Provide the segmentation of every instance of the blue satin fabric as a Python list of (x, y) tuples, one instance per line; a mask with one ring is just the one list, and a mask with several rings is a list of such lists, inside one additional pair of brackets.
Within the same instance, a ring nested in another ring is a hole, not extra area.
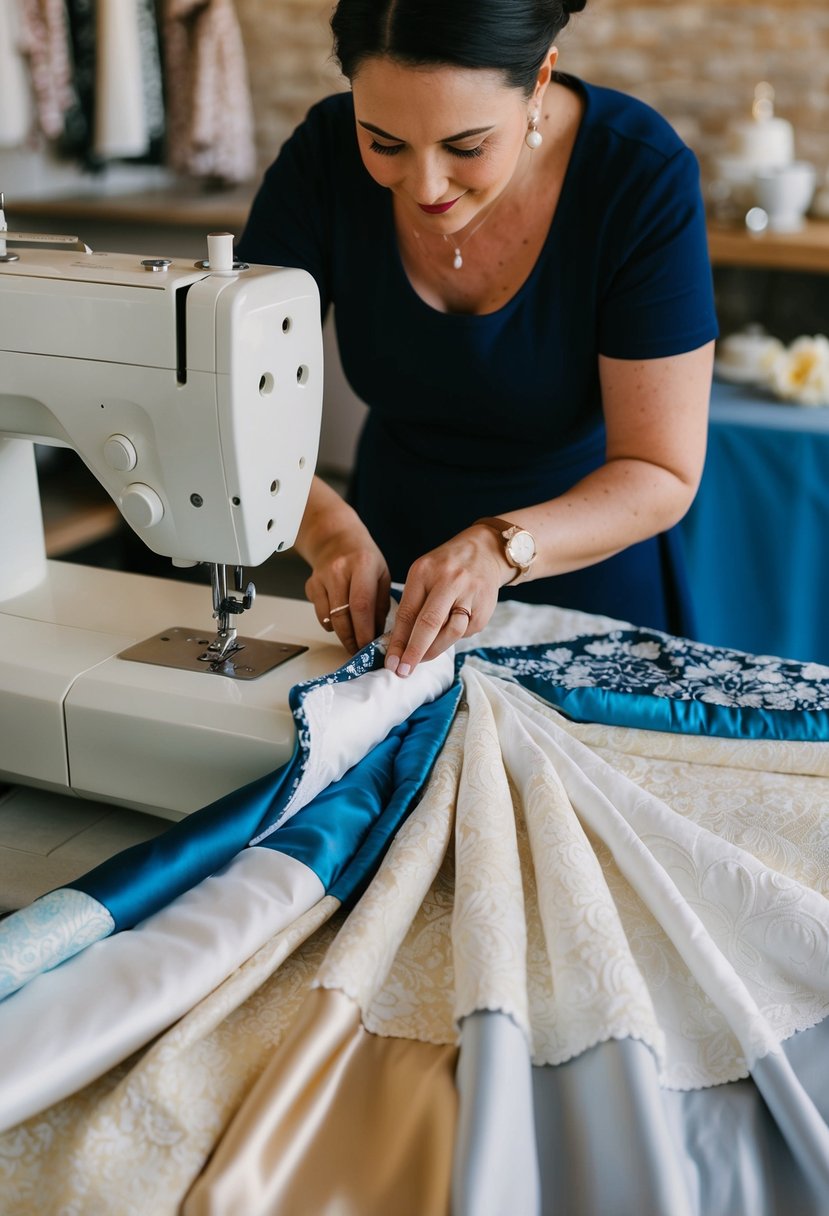
[(105, 906), (113, 916), (115, 932), (130, 928), (217, 871), (247, 845), (264, 820), (278, 815), (294, 785), (294, 772), (299, 750), (286, 765), (185, 818), (157, 837), (122, 851), (66, 886), (88, 894)]
[(829, 713), (825, 711), (796, 711), (716, 705), (695, 701), (679, 701), (654, 695), (619, 692), (598, 687), (569, 689), (553, 688), (545, 681), (519, 675), (516, 680), (576, 723), (595, 723), (677, 733), (750, 740), (825, 742), (829, 739)]
[(292, 757), (285, 765), (191, 814), (158, 837), (121, 852), (66, 886), (86, 893), (106, 907), (113, 916), (115, 933), (133, 926), (220, 869), (261, 832), (277, 822), (306, 767), (310, 744), (304, 710), (304, 699), (320, 685), (347, 682), (383, 665), (383, 656), (372, 642), (334, 673), (292, 686), (288, 701), (297, 725), (297, 740)]
[(458, 683), (439, 699), (421, 706), (337, 782), (330, 786), (257, 847), (268, 847), (296, 858), (315, 872), (328, 893), (345, 902), (357, 897), (368, 883), (399, 826), (407, 816), (424, 785), (447, 736), (463, 690)]
[[(270, 847), (297, 858), (314, 870), (328, 891), (343, 900), (367, 881), (425, 780), (443, 744), (460, 698), (459, 684), (435, 702), (422, 706), (337, 782), (331, 785), (258, 847)], [(88, 894), (108, 909), (114, 920), (114, 933), (134, 926), (224, 866), (266, 826), (279, 818), (294, 787), (303, 749), (297, 748), (291, 762), (180, 821), (160, 836), (121, 852), (67, 886)]]

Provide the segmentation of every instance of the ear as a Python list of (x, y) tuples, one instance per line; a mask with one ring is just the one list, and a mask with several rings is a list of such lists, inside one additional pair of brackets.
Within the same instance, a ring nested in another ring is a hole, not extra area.
[(538, 74), (535, 91), (533, 97), (534, 101), (539, 104), (551, 80), (559, 55), (559, 50), (554, 44), (550, 49), (547, 56), (542, 64)]

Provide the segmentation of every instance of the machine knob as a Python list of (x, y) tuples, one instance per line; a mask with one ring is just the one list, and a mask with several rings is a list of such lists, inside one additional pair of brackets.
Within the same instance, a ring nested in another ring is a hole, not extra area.
[(104, 457), (110, 468), (119, 471), (129, 471), (136, 467), (138, 461), (137, 452), (131, 440), (122, 434), (113, 434), (106, 441), (104, 445)]
[(120, 506), (124, 516), (133, 527), (145, 529), (154, 526), (162, 519), (164, 512), (164, 507), (161, 499), (154, 489), (142, 483), (130, 483), (122, 492), (119, 499)]

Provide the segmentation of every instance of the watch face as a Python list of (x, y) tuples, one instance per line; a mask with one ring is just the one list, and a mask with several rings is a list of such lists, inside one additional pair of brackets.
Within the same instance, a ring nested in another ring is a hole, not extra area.
[(520, 530), (509, 541), (507, 545), (507, 552), (512, 562), (521, 567), (526, 567), (533, 561), (536, 552), (535, 543), (531, 534), (525, 530)]

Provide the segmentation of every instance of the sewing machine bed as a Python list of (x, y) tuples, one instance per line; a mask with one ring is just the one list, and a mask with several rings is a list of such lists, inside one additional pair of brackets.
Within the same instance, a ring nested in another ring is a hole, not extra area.
[(362, 1216), (531, 1216), (536, 1212), (584, 1216), (758, 1216), (829, 1211), (829, 876), (829, 668), (706, 647), (582, 614), (510, 603), (462, 654), (442, 656), (403, 682), (383, 671), (377, 646), (290, 694), (298, 745), (288, 764), (0, 923), (0, 978), (9, 994), (0, 1004), (0, 1170), (3, 1216), (69, 1211), (164, 1215), (353, 1213)]

